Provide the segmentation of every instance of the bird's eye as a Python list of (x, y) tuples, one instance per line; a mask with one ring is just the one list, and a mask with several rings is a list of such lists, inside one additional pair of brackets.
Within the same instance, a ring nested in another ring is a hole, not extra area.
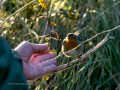
[(68, 39), (70, 39), (74, 38), (73, 35), (72, 37), (68, 37)]

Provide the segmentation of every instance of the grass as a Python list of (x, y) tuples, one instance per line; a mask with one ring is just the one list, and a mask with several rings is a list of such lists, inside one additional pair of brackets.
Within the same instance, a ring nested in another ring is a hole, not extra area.
[[(1, 36), (6, 38), (13, 48), (14, 48), (20, 43), (25, 40), (26, 41), (28, 41), (32, 43), (36, 43), (38, 44), (48, 42), (50, 43), (50, 39), (44, 39), (38, 38), (32, 39), (35, 37), (40, 36), (44, 34), (50, 34), (52, 30), (52, 32), (57, 32), (59, 37), (61, 41), (53, 40), (52, 41), (51, 45), (52, 49), (50, 50), (54, 50), (57, 54), (58, 55), (61, 50), (62, 41), (65, 38), (68, 33), (74, 32), (80, 29), (82, 30), (84, 27), (84, 32), (80, 33), (79, 36), (82, 41), (86, 41), (86, 40), (103, 31), (106, 31), (120, 25), (120, 1), (118, 0), (53, 0), (53, 4), (51, 0), (47, 0), (49, 7), (47, 12), (47, 10), (46, 9), (39, 6), (34, 9), (33, 10), (33, 6), (37, 5), (39, 1), (36, 1), (29, 5), (23, 8), (23, 10), (12, 16), (9, 20), (5, 22), (0, 31)], [(120, 79), (119, 75), (120, 67), (120, 33), (119, 28), (110, 32), (110, 36), (116, 37), (115, 38), (115, 39), (108, 42), (95, 52), (91, 54), (88, 58), (85, 59), (82, 66), (78, 64), (66, 70), (58, 72), (56, 74), (49, 76), (49, 79), (45, 78), (45, 77), (36, 82), (32, 84), (30, 89), (39, 88), (39, 90), (43, 89), (44, 90), (45, 88), (49, 90), (113, 90), (119, 87)], [(4, 6), (0, 7), (0, 24), (2, 24), (5, 19), (12, 14), (30, 2), (32, 0), (21, 0), (23, 1), (15, 0), (7, 0), (9, 1), (4, 4)], [(91, 48), (93, 47), (105, 37), (107, 33), (102, 33), (90, 41), (93, 43), (86, 42), (85, 45), (85, 51), (87, 51)], [(50, 16), (49, 20), (56, 23), (57, 24), (56, 28), (53, 24), (51, 27), (51, 31), (50, 32), (49, 26), (47, 22), (49, 22), (44, 18), (36, 18), (37, 15), (42, 16), (46, 16), (48, 11), (51, 11), (50, 12)], [(61, 65), (67, 62), (67, 58), (65, 56), (61, 56), (56, 60), (58, 61), (57, 66)], [(73, 60), (74, 56), (73, 58), (70, 58), (70, 60)], [(54, 34), (53, 37), (55, 37)]]

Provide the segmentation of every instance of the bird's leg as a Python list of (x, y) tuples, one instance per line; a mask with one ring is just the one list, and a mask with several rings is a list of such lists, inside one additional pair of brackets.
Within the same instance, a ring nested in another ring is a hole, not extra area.
[(77, 58), (78, 60), (80, 58), (80, 54)]
[(69, 56), (67, 61), (68, 67), (69, 65)]
[[(80, 65), (80, 69), (82, 66), (82, 61), (79, 60)], [(78, 55), (77, 59), (79, 59), (81, 55)]]

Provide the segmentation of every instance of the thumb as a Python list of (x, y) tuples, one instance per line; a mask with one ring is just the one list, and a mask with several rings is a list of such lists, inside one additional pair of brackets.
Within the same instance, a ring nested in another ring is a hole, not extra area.
[(32, 51), (33, 49), (33, 54), (42, 53), (44, 53), (48, 48), (48, 44), (35, 44), (31, 43)]

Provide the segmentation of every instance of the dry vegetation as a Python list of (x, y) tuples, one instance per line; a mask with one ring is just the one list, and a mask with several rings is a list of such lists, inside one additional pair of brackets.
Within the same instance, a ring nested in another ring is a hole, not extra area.
[[(84, 52), (86, 52), (93, 47), (103, 39), (107, 35), (108, 29), (110, 33), (110, 36), (115, 37), (115, 39), (111, 40), (106, 43), (100, 48), (95, 52), (90, 55), (80, 64), (79, 63), (63, 71), (58, 72), (50, 76), (45, 77), (31, 84), (29, 89), (31, 90), (36, 89), (40, 90), (44, 89), (49, 90), (101, 90), (114, 90), (119, 88), (120, 84), (120, 72), (119, 74), (120, 68), (120, 29), (115, 27), (119, 26), (120, 22), (120, 0), (42, 0), (38, 0), (34, 0), (31, 4), (27, 5), (32, 0), (8, 0), (4, 5), (0, 7), (0, 35), (8, 40), (12, 47), (13, 48), (23, 41), (28, 41), (32, 43), (36, 43), (38, 44), (48, 42), (50, 45), (52, 51), (58, 55), (61, 51), (62, 40), (65, 38), (68, 33), (75, 32), (79, 30), (84, 30), (79, 35), (79, 37), (83, 42), (91, 38), (97, 34), (92, 40), (85, 42), (85, 48)], [(63, 55), (59, 57), (58, 56), (57, 61), (58, 61), (57, 66), (62, 65), (67, 62), (67, 58)], [(69, 59), (71, 61), (77, 58), (74, 57)], [(48, 36), (40, 37), (38, 36), (48, 35), (46, 34), (50, 34)], [(9, 19), (5, 19), (11, 15), (13, 15)], [(57, 40), (58, 36), (61, 40)], [(4, 20), (7, 20), (3, 25)], [(17, 14), (15, 12), (18, 10)]]

